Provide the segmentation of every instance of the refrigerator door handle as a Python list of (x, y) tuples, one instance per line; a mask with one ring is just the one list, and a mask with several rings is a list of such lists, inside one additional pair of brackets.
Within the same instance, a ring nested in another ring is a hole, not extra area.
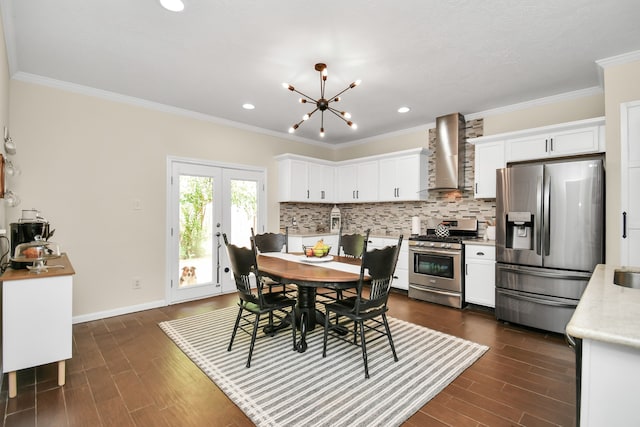
[(516, 272), (520, 274), (538, 277), (551, 278), (570, 280), (583, 280), (591, 278), (591, 273), (577, 273), (573, 274), (567, 271), (560, 274), (558, 272), (548, 271), (536, 268), (534, 269), (520, 266), (503, 264), (498, 264), (497, 270), (504, 270)]
[(544, 251), (544, 256), (549, 256), (550, 252), (550, 213), (551, 209), (550, 202), (551, 198), (550, 191), (550, 178), (545, 171), (544, 178), (543, 220), (542, 228)]
[(542, 187), (543, 189), (542, 177), (538, 177), (537, 181), (536, 190), (536, 208), (534, 224), (536, 235), (535, 234), (536, 243), (535, 241), (537, 255), (542, 255), (541, 251), (542, 231), (542, 224), (541, 215), (543, 208), (543, 194)]
[(575, 304), (571, 303), (561, 302), (550, 299), (545, 299), (522, 295), (521, 293), (502, 289), (498, 291), (503, 294), (509, 295), (512, 298), (534, 303), (544, 305), (558, 307), (576, 308), (577, 302)]

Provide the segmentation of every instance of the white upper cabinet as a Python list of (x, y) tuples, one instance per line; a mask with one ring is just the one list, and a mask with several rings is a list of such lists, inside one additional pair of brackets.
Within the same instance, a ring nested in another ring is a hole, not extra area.
[(424, 200), (427, 196), (428, 149), (420, 148), (345, 161), (333, 162), (291, 154), (285, 154), (274, 157), (278, 161), (279, 175), (279, 202), (285, 202), (347, 203), (360, 202), (397, 201)]
[(378, 201), (378, 181), (379, 165), (378, 161), (367, 161), (365, 162), (359, 162), (351, 164), (341, 165), (337, 169), (338, 202), (373, 202)]
[(595, 118), (549, 126), (475, 138), (466, 141), (475, 146), (475, 175), (474, 198), (496, 198), (495, 180), (496, 170), (505, 167), (507, 163), (514, 162), (601, 152), (605, 152), (604, 123), (604, 117)]
[(277, 156), (279, 171), (279, 201), (284, 202), (325, 202), (329, 203), (335, 201), (335, 167), (329, 162), (323, 163), (319, 160), (290, 155)]
[[(604, 152), (604, 118), (598, 118), (533, 129), (516, 132), (505, 138), (505, 157), (507, 162), (511, 162), (582, 154)], [(517, 136), (521, 134), (527, 135)]]
[(416, 153), (380, 159), (379, 164), (380, 168), (379, 177), (379, 197), (380, 201), (401, 201), (424, 200), (428, 197), (427, 186), (428, 175), (427, 177), (428, 162), (426, 149)]
[(310, 197), (309, 200), (315, 202), (331, 202), (335, 200), (335, 178), (336, 168), (333, 166), (309, 162), (308, 167), (308, 185)]
[(479, 143), (475, 145), (475, 158), (474, 171), (475, 175), (474, 194), (475, 198), (496, 198), (496, 170), (505, 167), (504, 141), (497, 141), (497, 142)]

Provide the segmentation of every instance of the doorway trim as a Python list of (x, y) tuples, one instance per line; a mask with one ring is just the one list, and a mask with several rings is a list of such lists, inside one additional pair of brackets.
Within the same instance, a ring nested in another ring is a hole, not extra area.
[(258, 199), (258, 227), (264, 228), (268, 222), (267, 197), (267, 167), (262, 167), (232, 163), (213, 161), (208, 160), (175, 156), (167, 156), (166, 165), (165, 195), (166, 199), (165, 204), (165, 295), (165, 305), (175, 304), (188, 301), (173, 301), (171, 296), (173, 275), (171, 259), (172, 253), (172, 208), (172, 184), (173, 164), (178, 163), (215, 167), (223, 169), (262, 173), (263, 179), (263, 197)]

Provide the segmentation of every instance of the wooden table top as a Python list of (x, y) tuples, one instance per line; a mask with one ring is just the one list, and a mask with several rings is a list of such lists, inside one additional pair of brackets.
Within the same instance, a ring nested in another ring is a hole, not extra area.
[[(323, 267), (318, 264), (313, 264), (291, 261), (275, 257), (258, 255), (258, 267), (261, 272), (268, 275), (282, 278), (294, 283), (321, 286), (325, 284), (350, 283), (356, 283), (359, 279), (359, 274), (352, 273)], [(333, 261), (356, 265), (360, 265), (360, 259), (356, 259), (339, 256), (334, 256)]]
[(74, 275), (75, 271), (72, 266), (65, 252), (58, 258), (52, 258), (47, 261), (47, 265), (63, 265), (63, 268), (51, 268), (46, 272), (36, 273), (32, 273), (27, 269), (16, 269), (8, 268), (0, 277), (0, 281), (35, 279), (57, 276)]

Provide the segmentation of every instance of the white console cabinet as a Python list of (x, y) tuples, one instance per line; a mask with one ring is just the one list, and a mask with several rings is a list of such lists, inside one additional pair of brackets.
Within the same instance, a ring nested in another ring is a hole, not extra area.
[(48, 262), (52, 265), (63, 265), (65, 268), (50, 268), (48, 272), (35, 274), (25, 270), (7, 270), (0, 278), (2, 286), (2, 363), (3, 373), (8, 373), (9, 387), (9, 397), (15, 397), (17, 393), (16, 371), (54, 362), (58, 362), (58, 385), (65, 385), (65, 360), (72, 358), (72, 278), (75, 273), (67, 257), (64, 255)]

